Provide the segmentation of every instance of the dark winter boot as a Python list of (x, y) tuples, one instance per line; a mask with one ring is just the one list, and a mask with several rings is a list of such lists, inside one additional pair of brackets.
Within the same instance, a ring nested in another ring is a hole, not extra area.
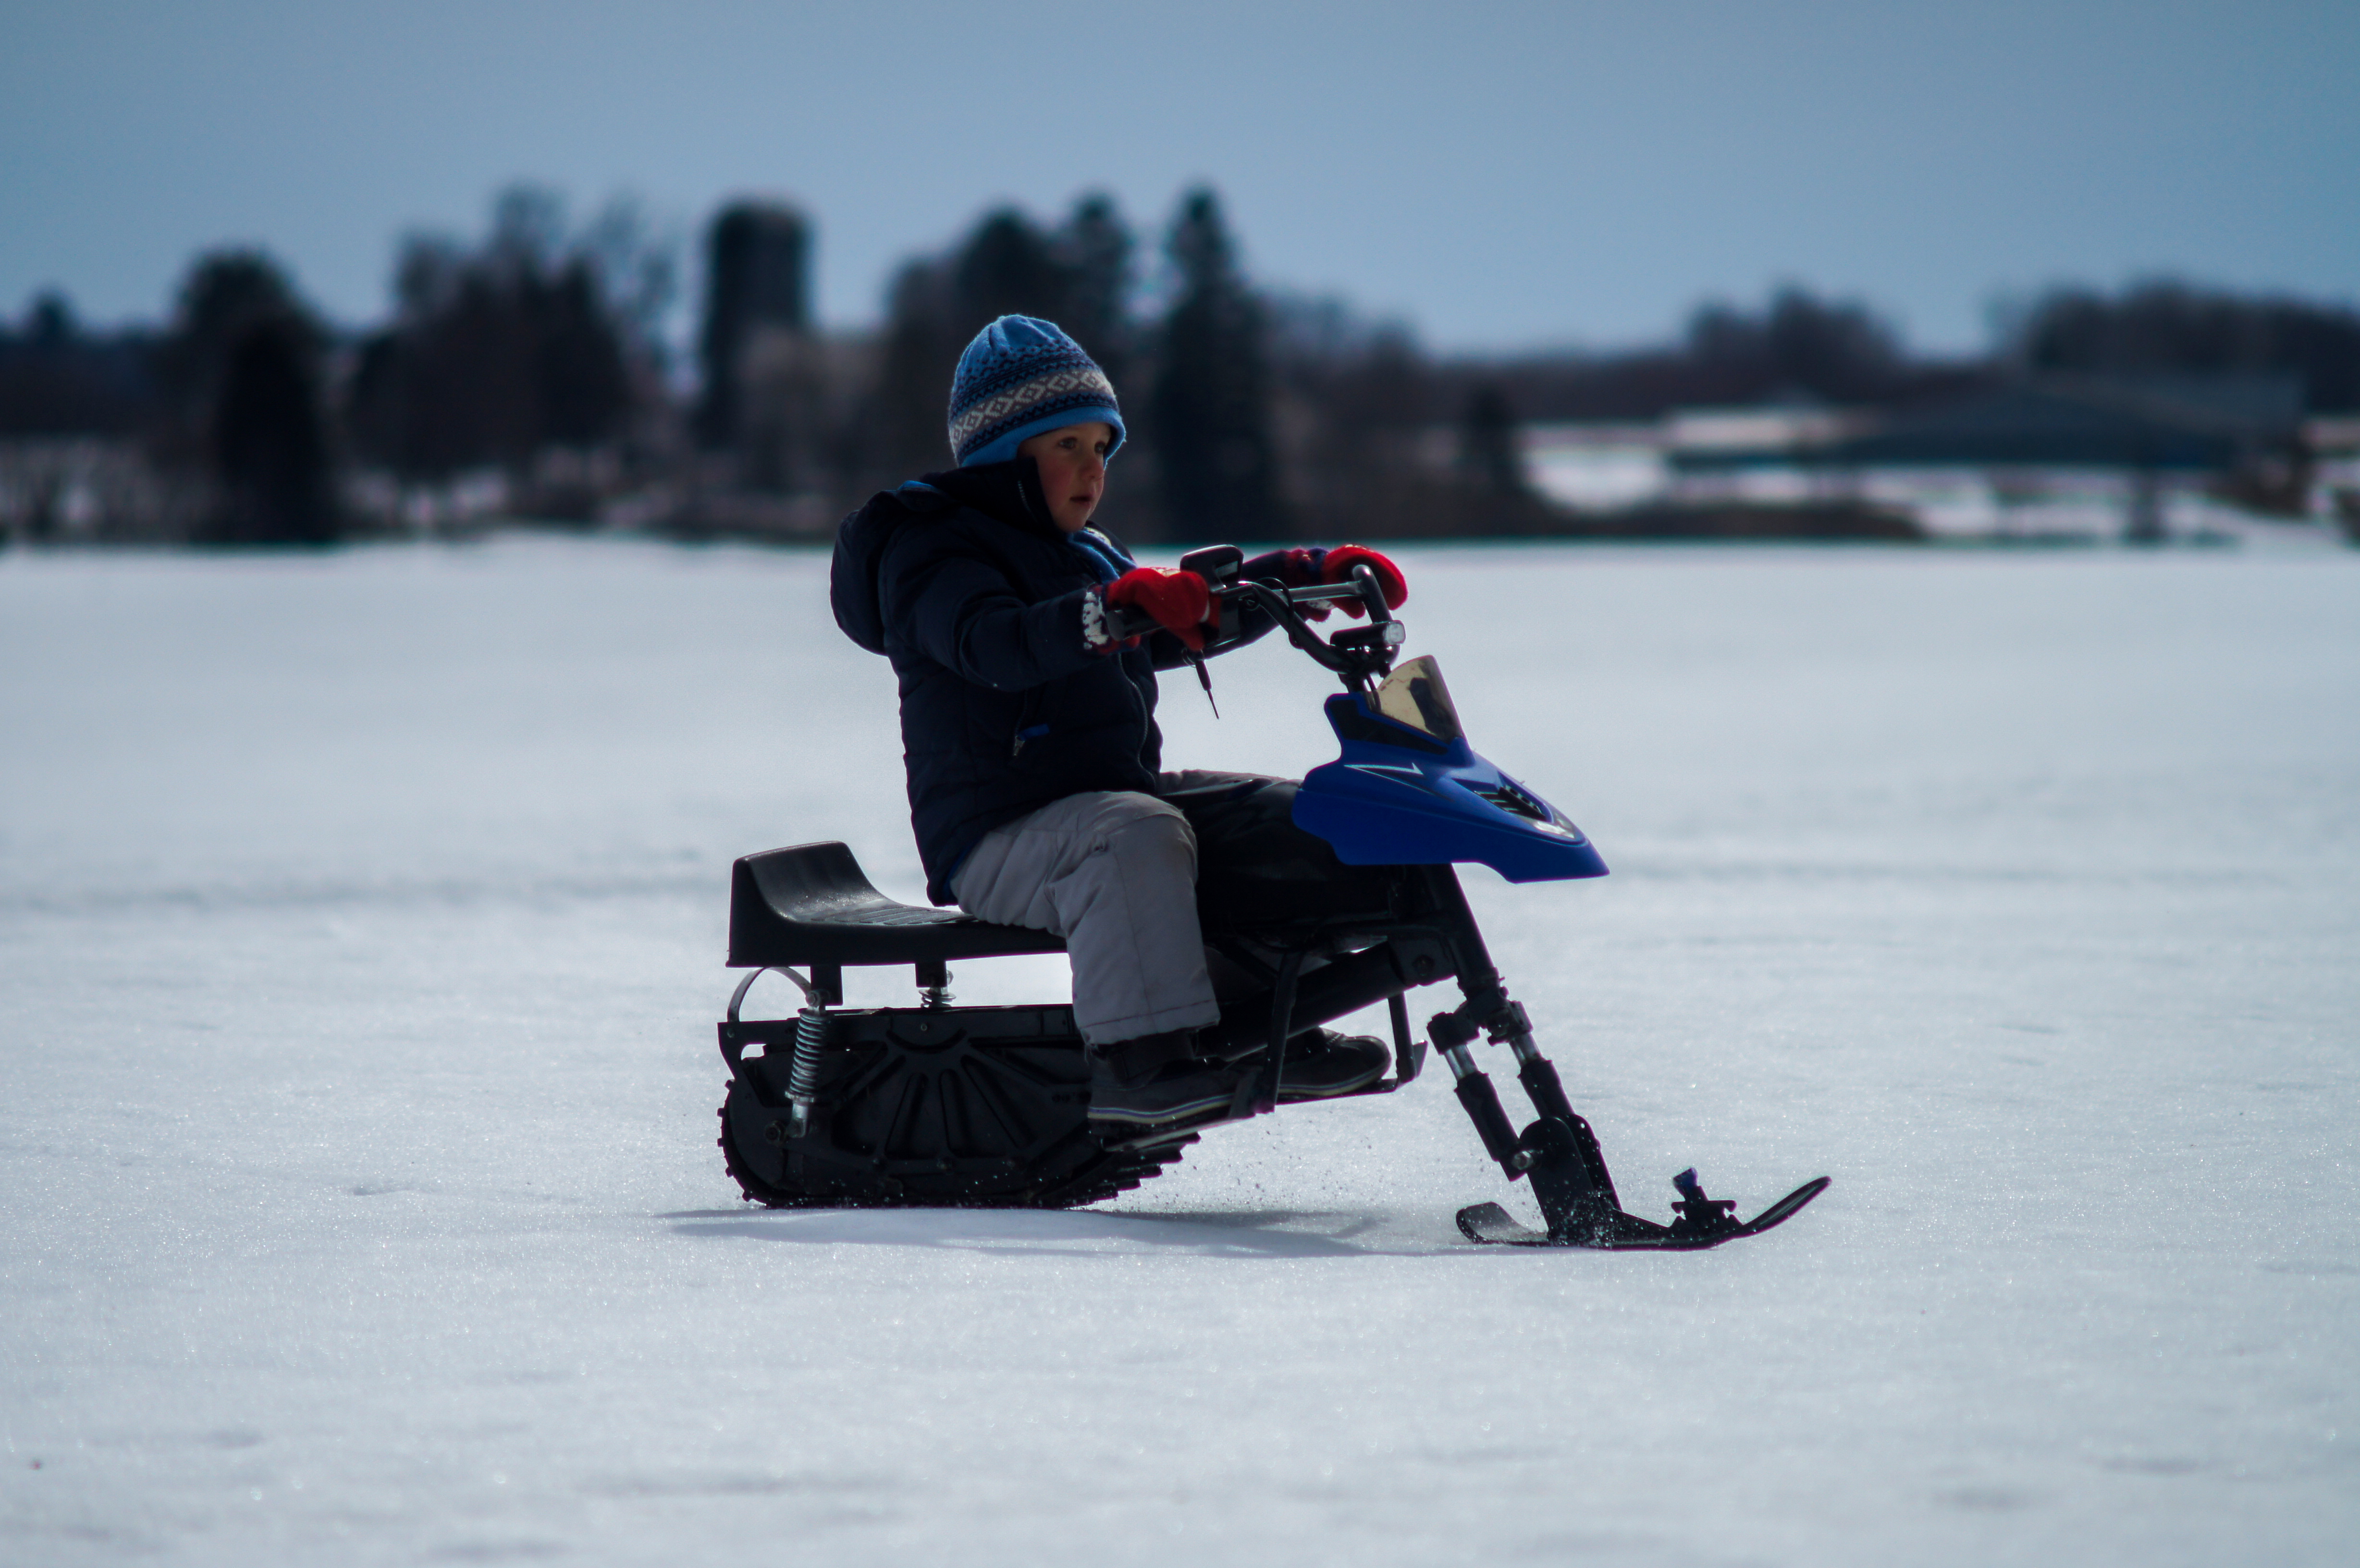
[(1200, 1060), (1190, 1054), (1196, 1030), (1183, 1029), (1088, 1049), (1091, 1070), (1089, 1120), (1093, 1131), (1102, 1138), (1120, 1139), (1145, 1134), (1175, 1131), (1224, 1116), (1236, 1094), (1238, 1073), (1219, 1064)]
[(1391, 1061), (1390, 1050), (1382, 1040), (1371, 1036), (1347, 1036), (1324, 1029), (1314, 1029), (1290, 1038), (1283, 1064), (1277, 1098), (1281, 1105), (1343, 1096), (1364, 1091), (1382, 1079)]

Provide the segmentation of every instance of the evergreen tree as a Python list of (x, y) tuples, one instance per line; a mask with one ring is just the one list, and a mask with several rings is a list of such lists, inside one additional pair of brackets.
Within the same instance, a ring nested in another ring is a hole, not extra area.
[(1012, 206), (989, 212), (946, 257), (913, 259), (900, 270), (891, 286), (869, 417), (861, 423), (868, 448), (858, 461), (867, 485), (890, 485), (915, 474), (940, 469), (950, 462), (945, 429), (948, 389), (960, 354), (975, 333), (1002, 314), (1022, 314), (1050, 320), (1065, 327), (1114, 377), (1128, 347), (1131, 236), (1109, 198), (1084, 197), (1065, 226), (1050, 234)]
[(298, 320), (284, 314), (257, 318), (230, 345), (208, 433), (221, 498), (205, 528), (205, 542), (243, 545), (314, 545), (333, 542), (338, 531), (328, 434), (313, 343)]
[(1064, 312), (1054, 318), (1107, 373), (1120, 395), (1131, 355), (1131, 300), (1134, 239), (1112, 198), (1101, 192), (1083, 196), (1052, 243), (1065, 273)]
[(2026, 310), (2006, 332), (2002, 351), (2030, 369), (2114, 376), (2295, 376), (2302, 381), (2305, 407), (2315, 413), (2360, 410), (2360, 310), (2280, 298), (2248, 298), (2163, 280), (2141, 285), (2113, 298), (2083, 289), (2054, 289)]
[(954, 312), (950, 333), (962, 344), (997, 317), (1013, 313), (1056, 320), (1064, 313), (1069, 299), (1070, 274), (1054, 253), (1048, 237), (1020, 211), (1005, 207), (987, 214), (956, 256), (951, 274)]
[(604, 296), (599, 277), (588, 257), (576, 255), (533, 288), (519, 289), (534, 359), (532, 371), (539, 417), (533, 435), (536, 445), (589, 446), (617, 435), (634, 399), (622, 324)]
[(111, 334), (86, 332), (63, 294), (47, 289), (31, 301), (17, 332), (0, 323), (0, 435), (130, 435), (148, 431), (160, 413), (152, 334), (136, 330)]
[(1786, 288), (1774, 296), (1766, 310), (1757, 317), (1719, 303), (1700, 307), (1689, 322), (1682, 396), (1691, 400), (1737, 403), (1802, 393), (1834, 404), (1870, 401), (1894, 392), (1907, 374), (1906, 354), (1894, 330), (1859, 304), (1824, 301), (1804, 289)]
[(1494, 383), (1479, 386), (1470, 396), (1461, 419), (1459, 467), (1462, 479), (1478, 496), (1493, 503), (1514, 505), (1530, 497), (1514, 412), (1502, 390)]
[(1841, 403), (1866, 401), (1886, 395), (1899, 383), (1905, 368), (1905, 356), (1894, 330), (1857, 304), (1823, 302), (1803, 290), (1789, 288), (1775, 297), (1763, 332), (1774, 375), (1783, 383), (1802, 387), (1828, 401)]
[(257, 251), (223, 251), (199, 257), (180, 289), (173, 324), (158, 356), (175, 410), (174, 424), (162, 447), (166, 463), (203, 467), (213, 480), (216, 502), (199, 528), (205, 542), (257, 545), (324, 543), (338, 533), (333, 455), (322, 387), (326, 333), (278, 264)]
[(406, 477), (440, 481), (463, 469), (497, 463), (520, 474), (545, 447), (592, 447), (623, 436), (641, 395), (633, 363), (650, 352), (607, 288), (614, 263), (587, 238), (568, 239), (557, 199), (532, 187), (519, 187), (500, 196), (486, 242), (475, 253), (443, 237), (413, 236), (405, 241), (396, 271), (397, 320), (363, 343), (349, 400), (352, 429), (363, 451)]
[(1273, 376), (1281, 416), (1273, 423), (1286, 435), (1278, 453), (1288, 501), (1300, 532), (1328, 539), (1397, 538), (1451, 531), (1461, 514), (1459, 487), (1425, 460), (1422, 438), (1442, 407), (1432, 370), (1408, 330), (1397, 323), (1365, 321), (1340, 300), (1281, 300), (1271, 309)]
[(179, 291), (173, 323), (159, 354), (164, 377), (185, 430), (192, 434), (207, 428), (212, 404), (220, 392), (233, 347), (257, 323), (268, 321), (286, 321), (314, 355), (323, 349), (325, 334), (276, 261), (258, 250), (224, 250), (205, 254), (193, 263)]
[(1528, 532), (1546, 526), (1550, 517), (1547, 506), (1530, 480), (1523, 452), (1517, 415), (1503, 387), (1487, 381), (1471, 391), (1460, 420), (1459, 464), (1459, 499), (1457, 530), (1482, 534)]
[(868, 417), (860, 422), (863, 446), (859, 457), (864, 489), (890, 486), (919, 474), (938, 471), (951, 465), (946, 432), (948, 387), (964, 339), (956, 336), (948, 263), (928, 257), (905, 263), (889, 287), (887, 317)]
[(1184, 196), (1166, 244), (1176, 287), (1173, 303), (1160, 328), (1157, 367), (1148, 406), (1159, 467), (1166, 535), (1181, 539), (1275, 538), (1284, 533), (1273, 456), (1265, 318), (1262, 305), (1245, 284), (1215, 193), (1202, 187)]

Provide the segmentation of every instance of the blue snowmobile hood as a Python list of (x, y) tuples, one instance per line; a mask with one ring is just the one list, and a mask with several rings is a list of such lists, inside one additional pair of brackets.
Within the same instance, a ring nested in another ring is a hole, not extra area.
[(1295, 824), (1330, 843), (1340, 860), (1351, 865), (1481, 863), (1513, 883), (1606, 876), (1608, 868), (1590, 842), (1564, 813), (1470, 749), (1433, 659), (1423, 658), (1404, 663), (1371, 698), (1351, 692), (1329, 697), (1324, 709), (1341, 746), (1342, 757), (1306, 774), (1292, 810)]

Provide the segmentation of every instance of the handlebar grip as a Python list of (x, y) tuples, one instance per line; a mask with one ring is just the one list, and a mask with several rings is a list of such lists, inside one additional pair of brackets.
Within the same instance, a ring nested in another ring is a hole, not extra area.
[(1119, 641), (1152, 635), (1161, 628), (1160, 624), (1151, 613), (1142, 606), (1109, 602), (1104, 606), (1107, 635)]
[(1193, 572), (1205, 579), (1209, 586), (1217, 589), (1234, 583), (1238, 579), (1244, 558), (1243, 551), (1235, 545), (1221, 544), (1204, 547), (1183, 555), (1178, 561), (1178, 570)]

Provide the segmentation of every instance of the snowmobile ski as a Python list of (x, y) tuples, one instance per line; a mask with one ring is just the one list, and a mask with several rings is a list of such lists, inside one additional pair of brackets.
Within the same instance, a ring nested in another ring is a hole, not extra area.
[(1529, 1247), (1578, 1247), (1607, 1250), (1701, 1250), (1772, 1229), (1797, 1213), (1830, 1184), (1830, 1177), (1816, 1178), (1775, 1203), (1749, 1221), (1735, 1221), (1733, 1202), (1706, 1198), (1691, 1170), (1677, 1180), (1687, 1200), (1674, 1206), (1682, 1215), (1669, 1226), (1617, 1210), (1604, 1236), (1577, 1236), (1560, 1239), (1518, 1222), (1495, 1202), (1461, 1208), (1457, 1216), (1458, 1226), (1470, 1240), (1480, 1244)]

